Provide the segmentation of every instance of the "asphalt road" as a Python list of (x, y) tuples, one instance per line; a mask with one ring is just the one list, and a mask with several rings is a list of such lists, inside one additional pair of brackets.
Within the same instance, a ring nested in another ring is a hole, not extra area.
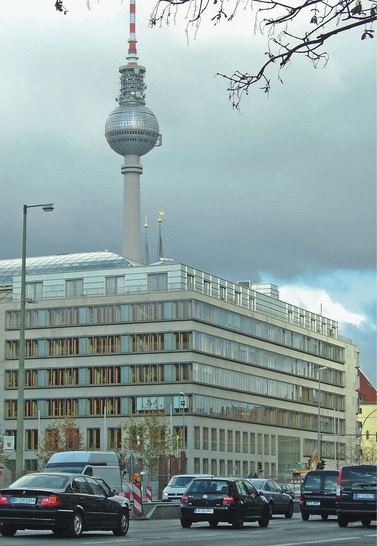
[(282, 516), (274, 516), (267, 528), (259, 528), (257, 523), (247, 524), (241, 529), (235, 530), (229, 525), (221, 524), (216, 528), (211, 528), (207, 523), (195, 524), (189, 529), (181, 528), (179, 520), (131, 520), (129, 532), (126, 537), (116, 537), (111, 533), (103, 533), (95, 532), (85, 533), (78, 539), (57, 538), (50, 532), (18, 531), (14, 537), (10, 538), (0, 536), (0, 546), (21, 546), (66, 545), (70, 543), (82, 546), (94, 545), (99, 546), (131, 545), (142, 546), (227, 546), (231, 543), (235, 546), (312, 546), (376, 546), (377, 528), (374, 521), (369, 528), (362, 527), (360, 523), (352, 523), (346, 528), (339, 528), (336, 519), (330, 517), (326, 522), (314, 516), (307, 522), (302, 522), (300, 514), (295, 513), (292, 519), (286, 519)]

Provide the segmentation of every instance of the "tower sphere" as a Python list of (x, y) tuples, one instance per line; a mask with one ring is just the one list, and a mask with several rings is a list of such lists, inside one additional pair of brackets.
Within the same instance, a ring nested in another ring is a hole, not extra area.
[(105, 125), (105, 135), (108, 143), (115, 152), (123, 156), (130, 154), (144, 155), (154, 148), (159, 137), (159, 125), (156, 117), (152, 111), (147, 107), (139, 102), (123, 102), (110, 113)]

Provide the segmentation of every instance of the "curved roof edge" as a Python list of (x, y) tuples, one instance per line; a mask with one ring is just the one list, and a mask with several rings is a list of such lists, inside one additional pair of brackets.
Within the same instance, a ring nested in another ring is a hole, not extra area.
[[(55, 272), (61, 273), (75, 271), (84, 271), (100, 269), (122, 269), (126, 267), (132, 267), (139, 264), (137, 264), (120, 255), (108, 251), (100, 252), (69, 254), (65, 254), (50, 256), (30, 258), (26, 258), (26, 274), (45, 274)], [(12, 284), (14, 276), (21, 275), (21, 259), (9, 259), (7, 260), (0, 260), (0, 284)]]

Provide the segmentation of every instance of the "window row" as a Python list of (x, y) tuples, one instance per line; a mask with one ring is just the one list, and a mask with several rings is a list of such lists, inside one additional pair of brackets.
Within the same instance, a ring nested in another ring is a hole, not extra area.
[[(196, 363), (177, 363), (175, 364), (153, 364), (122, 366), (95, 366), (86, 368), (62, 368), (25, 370), (26, 386), (37, 388), (49, 386), (73, 386), (118, 385), (191, 381), (207, 385), (227, 388), (233, 391), (238, 391), (305, 404), (318, 406), (340, 410), (344, 410), (345, 401), (343, 395), (322, 388), (320, 394), (322, 399), (318, 400), (318, 387), (301, 386), (297, 384), (261, 377), (257, 375), (243, 373)], [(17, 385), (18, 370), (6, 370), (5, 375), (6, 387), (16, 389)]]
[[(142, 321), (195, 319), (227, 329), (234, 330), (249, 336), (265, 340), (302, 351), (338, 362), (344, 363), (344, 348), (332, 343), (304, 334), (255, 319), (255, 318), (196, 300), (189, 301), (157, 302), (104, 305), (27, 310), (26, 317), (26, 328), (96, 324), (107, 324)], [(19, 310), (7, 311), (6, 318), (6, 329), (19, 329)]]
[(248, 454), (269, 455), (276, 455), (276, 436), (273, 435), (228, 429), (203, 427), (194, 426), (194, 449), (207, 450), (214, 452), (218, 451), (223, 452), (232, 452)]
[[(192, 332), (177, 332), (173, 333), (155, 333), (124, 335), (114, 335), (44, 339), (28, 339), (25, 343), (25, 358), (61, 357), (68, 356), (130, 353), (143, 352), (152, 352), (168, 350), (188, 350), (193, 349), (192, 340)], [(19, 340), (8, 340), (6, 343), (5, 359), (19, 359)]]
[[(83, 417), (95, 415), (102, 416), (106, 414), (128, 416), (149, 413), (153, 407), (162, 410), (169, 416), (172, 407), (174, 414), (183, 414), (182, 409), (181, 401), (179, 396), (148, 396), (143, 397), (106, 397), (69, 399), (25, 400), (25, 417), (33, 418), (40, 417), (51, 417), (71, 415), (76, 417)], [(251, 423), (271, 425), (299, 430), (318, 431), (318, 413), (309, 413), (278, 408), (209, 397), (199, 395), (185, 396), (185, 405), (183, 409), (185, 413), (236, 420)], [(333, 434), (334, 418), (321, 414), (320, 431), (324, 434)], [(5, 400), (5, 419), (13, 419), (17, 417), (17, 400)], [(339, 419), (339, 434), (345, 434), (345, 424), (344, 419)]]
[[(113, 324), (120, 323), (187, 319), (192, 318), (192, 304), (191, 300), (179, 301), (157, 302), (122, 304), (94, 305), (73, 307), (74, 306), (42, 309), (27, 309), (25, 320), (26, 328), (37, 328), (67, 326), (87, 325), (94, 324)], [(19, 324), (20, 310), (14, 310), (6, 312), (6, 329), (19, 329)]]

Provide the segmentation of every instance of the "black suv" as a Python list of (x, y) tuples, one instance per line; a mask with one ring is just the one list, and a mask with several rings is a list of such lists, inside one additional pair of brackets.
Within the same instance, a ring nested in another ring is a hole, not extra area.
[(372, 520), (376, 520), (377, 490), (377, 465), (357, 465), (353, 466), (346, 466), (342, 468), (339, 474), (336, 492), (336, 508), (339, 527), (347, 527), (348, 523), (352, 521), (361, 521), (363, 526), (369, 526)]
[(339, 472), (338, 470), (318, 470), (308, 472), (305, 477), (301, 487), (300, 507), (302, 520), (307, 521), (311, 515), (320, 515), (323, 520), (327, 520), (329, 515), (336, 515), (336, 488)]

